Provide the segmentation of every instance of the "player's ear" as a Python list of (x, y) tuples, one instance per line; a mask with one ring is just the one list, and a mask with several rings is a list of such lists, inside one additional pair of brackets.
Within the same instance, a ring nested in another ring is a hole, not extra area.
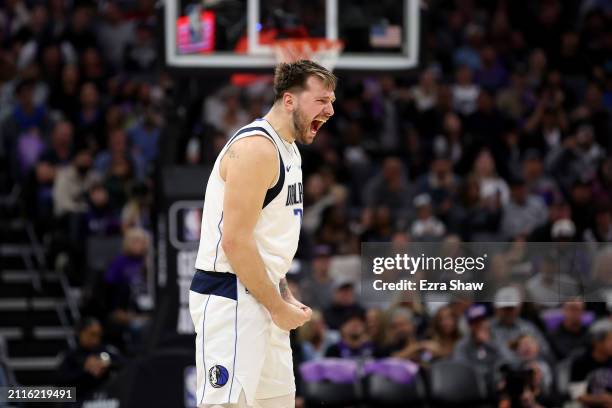
[(295, 108), (295, 95), (289, 92), (285, 92), (282, 99), (284, 107), (290, 112), (292, 112)]

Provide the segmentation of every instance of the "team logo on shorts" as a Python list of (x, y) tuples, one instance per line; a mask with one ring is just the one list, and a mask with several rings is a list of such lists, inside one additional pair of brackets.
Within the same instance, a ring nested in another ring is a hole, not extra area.
[(228, 370), (224, 366), (218, 365), (214, 365), (209, 371), (209, 381), (213, 388), (221, 388), (227, 383), (229, 376)]

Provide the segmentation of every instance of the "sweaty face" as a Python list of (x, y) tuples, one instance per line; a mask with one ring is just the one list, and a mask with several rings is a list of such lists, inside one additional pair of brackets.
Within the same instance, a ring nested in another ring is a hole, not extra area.
[(312, 75), (306, 82), (305, 90), (296, 95), (294, 109), (292, 113), (292, 118), (295, 140), (303, 144), (311, 144), (319, 130), (328, 119), (335, 113), (332, 104), (335, 100), (335, 96), (334, 91), (326, 87), (323, 81)]

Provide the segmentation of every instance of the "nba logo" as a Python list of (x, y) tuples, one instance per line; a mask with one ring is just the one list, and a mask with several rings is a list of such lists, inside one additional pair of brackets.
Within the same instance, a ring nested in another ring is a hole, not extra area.
[(192, 208), (188, 209), (185, 209), (183, 216), (184, 227), (183, 236), (184, 241), (192, 242), (200, 239), (200, 233), (202, 218), (202, 210), (198, 208)]
[(197, 408), (196, 382), (197, 374), (196, 370), (196, 366), (187, 366), (184, 371), (184, 406), (188, 408)]

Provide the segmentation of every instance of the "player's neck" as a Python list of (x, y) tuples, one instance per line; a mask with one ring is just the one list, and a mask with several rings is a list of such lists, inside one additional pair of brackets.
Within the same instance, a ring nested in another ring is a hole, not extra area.
[(280, 112), (276, 111), (274, 105), (271, 110), (263, 117), (274, 129), (281, 138), (288, 143), (293, 143), (295, 140), (293, 133), (294, 133), (292, 124), (288, 117), (286, 117)]

